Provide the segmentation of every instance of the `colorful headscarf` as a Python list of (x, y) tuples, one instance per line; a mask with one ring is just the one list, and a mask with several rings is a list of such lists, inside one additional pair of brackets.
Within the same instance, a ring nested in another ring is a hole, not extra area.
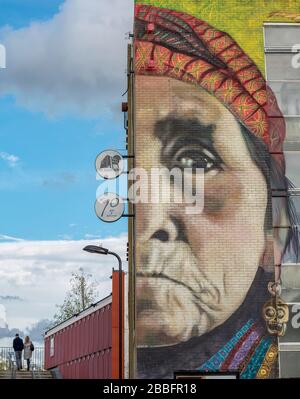
[[(270, 152), (282, 152), (282, 146), (285, 136), (285, 122), (274, 95), (270, 88), (266, 86), (265, 80), (258, 68), (253, 62), (227, 33), (217, 30), (206, 22), (185, 13), (141, 4), (135, 6), (135, 73), (142, 75), (148, 75), (165, 76), (200, 86), (220, 100), (241, 123), (247, 127), (249, 131), (264, 141)], [(279, 156), (281, 165), (284, 169), (283, 156)]]

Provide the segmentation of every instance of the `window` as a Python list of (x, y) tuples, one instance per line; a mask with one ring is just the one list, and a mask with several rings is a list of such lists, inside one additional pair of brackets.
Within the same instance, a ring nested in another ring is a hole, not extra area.
[(54, 355), (54, 337), (51, 337), (50, 340), (50, 357), (53, 357)]
[[(285, 150), (295, 150), (300, 151), (300, 57), (300, 24), (275, 24), (264, 24), (265, 54), (266, 76), (268, 84), (272, 89), (276, 96), (279, 105), (285, 117), (287, 128), (287, 136), (285, 142)], [(277, 116), (270, 114), (269, 117)]]
[[(287, 193), (282, 191), (282, 187), (273, 187), (273, 211), (285, 201), (288, 195), (293, 203), (296, 212), (300, 221), (300, 24), (271, 23), (264, 26), (265, 51), (265, 59), (267, 83), (275, 95), (286, 122), (286, 138), (284, 144), (284, 151), (286, 163), (286, 175), (295, 187)], [(300, 264), (293, 254), (286, 253), (281, 268), (282, 290), (281, 296), (288, 306), (289, 310), (289, 319), (284, 337), (279, 337), (279, 366), (281, 378), (287, 378), (300, 377)], [(285, 236), (286, 230), (290, 228), (290, 223), (283, 219), (279, 226), (275, 226), (274, 233), (280, 238)], [(269, 113), (271, 119), (277, 116)], [(273, 154), (275, 158), (280, 155)]]
[(285, 264), (282, 268), (282, 284), (283, 288), (282, 293), (282, 297), (288, 305), (289, 309), (289, 320), (285, 335), (279, 339), (279, 353), (280, 375), (281, 378), (295, 378), (300, 376), (300, 269), (299, 264)]
[(300, 30), (298, 24), (265, 24), (265, 48), (271, 50), (278, 49), (288, 49), (293, 47), (295, 43), (300, 43)]

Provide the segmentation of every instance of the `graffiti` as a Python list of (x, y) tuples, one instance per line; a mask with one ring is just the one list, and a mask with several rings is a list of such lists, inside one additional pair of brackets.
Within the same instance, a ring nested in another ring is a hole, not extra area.
[(269, 17), (281, 17), (291, 19), (291, 20), (296, 22), (300, 22), (300, 13), (291, 13), (283, 11), (277, 11), (269, 14)]
[[(136, 302), (137, 376), (148, 378), (170, 378), (176, 370), (240, 371), (242, 378), (266, 378), (276, 376), (277, 346), (275, 326), (270, 333), (263, 317), (263, 306), (272, 299), (268, 287), (275, 280), (274, 265), (280, 263), (282, 254), (291, 246), (294, 238), (292, 234), (280, 238), (273, 233), (272, 225), (279, 225), (282, 218), (291, 219), (288, 199), (283, 200), (272, 216), (272, 195), (270, 187), (286, 187), (282, 146), (285, 135), (284, 121), (275, 97), (257, 66), (231, 36), (203, 20), (181, 12), (140, 4), (135, 6), (135, 41), (136, 166), (148, 171), (158, 168), (204, 168), (204, 204), (202, 213), (191, 217), (185, 213), (183, 204), (166, 203), (136, 204)], [(270, 123), (268, 117), (270, 112), (277, 117)], [(276, 160), (271, 157), (273, 152), (277, 153)]]

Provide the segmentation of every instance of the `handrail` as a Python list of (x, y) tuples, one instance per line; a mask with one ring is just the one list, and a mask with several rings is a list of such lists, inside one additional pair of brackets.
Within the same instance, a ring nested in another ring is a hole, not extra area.
[(11, 371), (11, 379), (16, 379), (16, 365), (15, 356), (13, 352), (9, 352), (8, 354), (9, 368)]
[(33, 363), (31, 364), (31, 368), (32, 378), (35, 379), (41, 379), (41, 377), (40, 373), (41, 369), (37, 367), (35, 363)]
[[(2, 366), (3, 369), (7, 369), (11, 370), (13, 364), (16, 369), (16, 362), (15, 353), (13, 347), (0, 347), (0, 359)], [(44, 370), (44, 347), (39, 346), (35, 346), (35, 350), (32, 353), (31, 364), (31, 368), (34, 363), (35, 370), (36, 369)], [(24, 358), (24, 353), (22, 350), (22, 363), (25, 368), (26, 368), (26, 361)]]

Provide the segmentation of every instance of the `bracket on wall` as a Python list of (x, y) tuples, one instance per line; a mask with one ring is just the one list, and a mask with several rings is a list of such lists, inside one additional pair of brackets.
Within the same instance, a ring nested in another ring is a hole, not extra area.
[(130, 38), (134, 38), (134, 34), (129, 31), (130, 32), (126, 32), (125, 35), (125, 39), (129, 40)]

